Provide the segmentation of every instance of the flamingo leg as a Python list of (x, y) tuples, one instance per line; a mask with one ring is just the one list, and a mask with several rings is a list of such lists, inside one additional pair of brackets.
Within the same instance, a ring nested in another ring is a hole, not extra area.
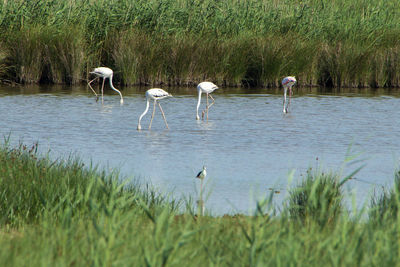
[(288, 103), (287, 110), (288, 111), (291, 101), (292, 93), (292, 87), (289, 87), (289, 99)]
[[(207, 103), (206, 110), (205, 110), (207, 114), (207, 122), (208, 120), (208, 111), (213, 104), (215, 103), (215, 99), (210, 95), (212, 94), (207, 94)], [(208, 98), (209, 97), (211, 98), (213, 102), (209, 105)], [(203, 116), (204, 118), (204, 113)]]
[(149, 127), (149, 131), (151, 128), (152, 122), (155, 114), (156, 102), (156, 100), (154, 100), (153, 112), (152, 115)]
[(286, 100), (287, 88), (284, 88), (284, 92), (283, 107), (283, 113), (287, 113), (286, 102)]
[(88, 84), (91, 90), (92, 90), (96, 97), (96, 103), (98, 100), (98, 96), (95, 90), (92, 88), (91, 83), (100, 77), (97, 77), (88, 82)]
[[(202, 112), (202, 120), (204, 120), (205, 113), (206, 113), (208, 103), (206, 106), (206, 107)], [(207, 104), (208, 102), (208, 96), (207, 98)], [(207, 94), (206, 95), (207, 97)]]
[(206, 119), (208, 122), (208, 114), (209, 104), (209, 100), (208, 99), (209, 95), (207, 92), (207, 99), (206, 114)]
[(215, 101), (211, 94), (209, 95), (210, 97), (213, 101), (209, 106), (208, 108), (210, 108), (215, 102)]
[(104, 99), (103, 94), (104, 96), (104, 90), (105, 78), (103, 78), (102, 87), (101, 91), (102, 93), (102, 103), (104, 103)]
[(161, 106), (160, 103), (158, 103), (159, 107), (165, 122), (167, 129), (169, 129), (166, 119), (165, 115)]

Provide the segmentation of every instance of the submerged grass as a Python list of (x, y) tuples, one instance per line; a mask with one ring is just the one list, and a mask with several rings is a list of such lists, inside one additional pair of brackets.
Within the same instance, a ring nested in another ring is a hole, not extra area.
[[(332, 265), (336, 266), (351, 265), (361, 266), (366, 265), (394, 266), (399, 260), (399, 237), (400, 221), (397, 212), (382, 212), (378, 220), (358, 214), (350, 215), (341, 203), (342, 195), (340, 187), (348, 177), (338, 183), (340, 177), (333, 173), (309, 172), (301, 186), (290, 191), (288, 203), (279, 214), (274, 214), (270, 199), (257, 204), (257, 208), (253, 216), (237, 215), (227, 215), (218, 217), (196, 216), (189, 210), (182, 210), (182, 203), (163, 197), (151, 189), (132, 184), (120, 183), (117, 172), (107, 173), (94, 167), (86, 166), (77, 158), (53, 160), (37, 153), (37, 144), (28, 147), (22, 144), (14, 148), (6, 144), (0, 147), (0, 247), (0, 265), (14, 266), (73, 265), (122, 265), (179, 266), (188, 262), (196, 266), (208, 266), (212, 265), (233, 266), (304, 265), (311, 266)], [(383, 202), (375, 201), (381, 210), (388, 210)], [(390, 203), (397, 210), (399, 204), (397, 200)], [(398, 194), (396, 187), (393, 194)]]
[(400, 3), (396, 0), (358, 0), (349, 2), (344, 0), (331, 1), (325, 0), (289, 0), (261, 1), (257, 0), (201, 1), (197, 0), (131, 1), (100, 0), (96, 1), (54, 0), (38, 1), (15, 0), (0, 2), (0, 43), (4, 43), (2, 54), (7, 53), (6, 73), (0, 73), (0, 77), (24, 83), (34, 83), (45, 82), (75, 84), (87, 79), (88, 72), (94, 67), (105, 64), (116, 71), (116, 81), (126, 85), (137, 84), (164, 84), (173, 85), (192, 84), (207, 79), (221, 84), (239, 86), (277, 86), (282, 77), (295, 74), (301, 85), (371, 87), (400, 87), (400, 42), (398, 37), (400, 33)]

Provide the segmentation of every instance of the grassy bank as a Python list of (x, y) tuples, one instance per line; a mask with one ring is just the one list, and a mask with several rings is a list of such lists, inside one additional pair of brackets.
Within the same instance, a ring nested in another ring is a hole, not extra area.
[(21, 145), (15, 149), (3, 144), (0, 149), (0, 261), (3, 266), (56, 266), (116, 265), (177, 266), (189, 262), (195, 266), (208, 266), (212, 265), (233, 266), (304, 265), (311, 266), (332, 265), (361, 266), (365, 265), (394, 266), (399, 260), (400, 217), (397, 211), (400, 204), (399, 183), (400, 173), (396, 173), (394, 187), (374, 196), (366, 209), (350, 215), (343, 203), (343, 186), (352, 176), (344, 178), (337, 174), (310, 170), (299, 184), (289, 189), (288, 198), (279, 214), (274, 213), (274, 208), (269, 201), (259, 202), (253, 216), (240, 215), (213, 217), (195, 215), (190, 207), (184, 210), (184, 202), (171, 201), (148, 189), (134, 185), (124, 185), (119, 182), (117, 173), (107, 174), (100, 170), (84, 164), (77, 159), (55, 160), (37, 154), (37, 145), (29, 146)]
[(217, 1), (205, 0), (122, 1), (106, 0), (88, 1), (38, 0), (1, 0), (0, 5), (0, 77), (4, 80), (10, 80), (23, 83), (56, 83), (77, 84), (87, 80), (88, 72), (95, 66), (105, 65), (115, 69), (117, 82), (127, 85), (140, 84), (186, 85), (209, 79), (221, 85), (246, 86), (277, 86), (284, 75), (296, 75), (302, 85), (377, 87), (400, 87), (400, 16), (400, 3), (396, 0), (358, 0), (349, 2), (344, 0), (278, 0), (274, 1), (242, 0)]

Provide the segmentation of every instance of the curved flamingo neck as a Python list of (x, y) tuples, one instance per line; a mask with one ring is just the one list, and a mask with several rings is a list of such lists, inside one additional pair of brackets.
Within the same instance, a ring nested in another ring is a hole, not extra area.
[(111, 73), (111, 76), (109, 78), (110, 86), (114, 91), (118, 92), (121, 98), (120, 103), (123, 104), (123, 98), (122, 94), (119, 90), (114, 87), (112, 81), (113, 76)]
[(201, 96), (202, 92), (201, 89), (198, 89), (198, 100), (196, 110), (196, 119), (199, 120), (200, 118), (198, 112), (200, 106), (201, 100)]
[(141, 115), (139, 118), (138, 123), (137, 129), (140, 130), (141, 130), (141, 125), (140, 123), (143, 116), (148, 112), (149, 106), (149, 98), (147, 98), (147, 101), (145, 110)]

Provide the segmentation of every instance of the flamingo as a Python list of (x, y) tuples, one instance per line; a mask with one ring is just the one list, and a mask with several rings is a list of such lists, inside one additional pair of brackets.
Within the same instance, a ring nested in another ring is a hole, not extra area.
[[(143, 116), (148, 112), (150, 99), (154, 99), (154, 104), (153, 111), (149, 127), (149, 131), (151, 128), (152, 120), (153, 120), (155, 112), (156, 104), (157, 100), (159, 100), (163, 99), (167, 97), (172, 97), (172, 95), (162, 89), (157, 88), (153, 88), (146, 91), (145, 95), (147, 100), (147, 102), (145, 110), (141, 115), (138, 122), (137, 130), (141, 130), (141, 125), (140, 123)], [(166, 119), (166, 118), (162, 109), (160, 103), (158, 103), (160, 109), (166, 125), (167, 129), (169, 129)]]
[(102, 91), (102, 102), (104, 102), (103, 98), (103, 94), (105, 79), (108, 78), (109, 78), (110, 85), (113, 90), (119, 93), (119, 94), (121, 98), (120, 103), (123, 104), (123, 98), (121, 92), (113, 86), (112, 80), (113, 76), (113, 70), (107, 67), (97, 67), (99, 68), (95, 68), (90, 74), (93, 74), (97, 77), (87, 83), (96, 96), (96, 101), (98, 101), (98, 96), (94, 89), (92, 88), (91, 83), (97, 79), (102, 78), (103, 78), (101, 93)]
[[(293, 76), (287, 76), (289, 77), (285, 77), (282, 81), (282, 83), (284, 91), (283, 108), (283, 113), (288, 113), (288, 109), (290, 104), (292, 93), (292, 87), (296, 82), (296, 78)], [(286, 101), (287, 89), (289, 89), (289, 102), (287, 106), (286, 105)]]
[[(198, 100), (196, 114), (196, 119), (199, 120), (200, 118), (198, 112), (200, 105), (201, 99), (201, 95), (202, 93), (206, 93), (207, 97), (207, 103), (206, 108), (202, 113), (202, 119), (204, 119), (204, 114), (206, 111), (207, 115), (207, 121), (208, 119), (208, 110), (215, 102), (214, 98), (211, 95), (212, 92), (218, 88), (214, 83), (210, 82), (202, 82), (197, 86), (198, 94)], [(208, 99), (209, 95), (213, 101), (210, 106), (208, 103)]]

